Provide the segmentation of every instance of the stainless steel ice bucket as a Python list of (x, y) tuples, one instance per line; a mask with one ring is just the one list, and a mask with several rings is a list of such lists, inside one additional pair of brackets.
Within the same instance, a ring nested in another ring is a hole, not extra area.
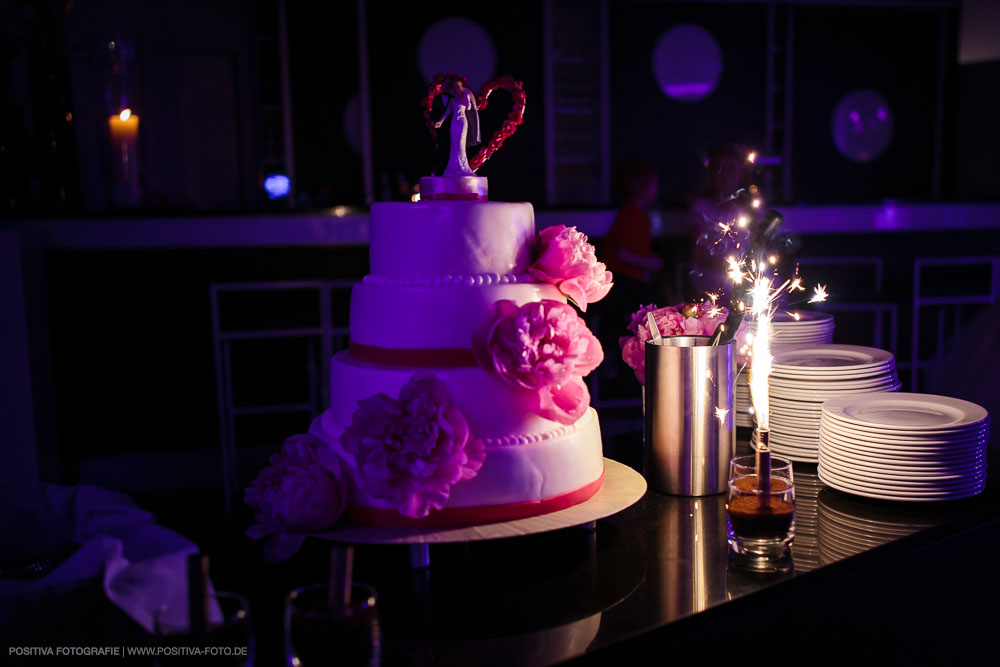
[(662, 346), (648, 340), (645, 350), (644, 474), (651, 490), (674, 495), (701, 496), (721, 493), (727, 490), (729, 461), (735, 454), (735, 429), (733, 412), (734, 344), (710, 346), (708, 336), (670, 336), (664, 337)]

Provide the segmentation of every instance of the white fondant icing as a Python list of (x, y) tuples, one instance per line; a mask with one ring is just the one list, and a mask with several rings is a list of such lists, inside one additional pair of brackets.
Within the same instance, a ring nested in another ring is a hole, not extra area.
[(470, 348), (472, 332), (480, 325), (494, 301), (505, 299), (513, 300), (519, 305), (544, 299), (566, 300), (555, 286), (544, 283), (529, 283), (469, 285), (453, 283), (435, 286), (406, 286), (364, 283), (355, 285), (352, 292), (350, 318), (350, 334), (352, 342), (392, 349), (423, 348)]
[(498, 439), (510, 436), (524, 436), (549, 432), (559, 427), (559, 423), (539, 416), (525, 407), (523, 396), (508, 385), (477, 367), (420, 369), (404, 367), (392, 367), (353, 360), (346, 351), (334, 356), (330, 366), (331, 398), (331, 409), (339, 423), (349, 424), (359, 401), (381, 392), (395, 398), (404, 384), (418, 371), (434, 373), (446, 386), (452, 401), (463, 413), (472, 432), (479, 438)]
[(538, 281), (528, 273), (516, 274), (497, 274), (493, 273), (464, 276), (438, 276), (394, 278), (369, 274), (363, 278), (362, 283), (368, 285), (417, 287), (462, 285), (466, 286), (523, 283), (534, 283)]
[[(453, 486), (446, 508), (498, 505), (547, 499), (577, 490), (598, 479), (604, 471), (603, 456), (598, 418), (594, 409), (588, 409), (587, 413), (563, 435), (517, 446), (498, 445), (486, 447), (486, 455), (482, 466), (475, 477)], [(327, 439), (338, 441), (345, 425), (330, 410), (323, 415), (321, 425)], [(368, 497), (360, 491), (355, 491), (352, 497), (354, 503), (373, 507), (392, 508), (391, 504)]]
[(416, 203), (379, 203), (371, 206), (370, 259), (371, 273), (378, 276), (401, 278), (523, 273), (533, 261), (533, 251), (536, 240), (532, 205), (528, 203), (423, 201)]

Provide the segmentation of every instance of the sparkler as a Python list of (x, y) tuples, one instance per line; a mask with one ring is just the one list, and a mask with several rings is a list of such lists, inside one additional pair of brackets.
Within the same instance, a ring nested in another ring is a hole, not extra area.
[(826, 286), (821, 284), (817, 284), (814, 288), (814, 292), (813, 296), (809, 299), (808, 303), (818, 303), (826, 301), (828, 295), (826, 291)]

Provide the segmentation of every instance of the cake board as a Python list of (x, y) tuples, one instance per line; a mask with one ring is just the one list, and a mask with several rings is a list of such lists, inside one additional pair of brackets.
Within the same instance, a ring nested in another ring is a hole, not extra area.
[(429, 544), (472, 542), (529, 535), (589, 524), (617, 513), (631, 506), (645, 494), (648, 485), (642, 475), (624, 464), (604, 458), (605, 474), (601, 487), (594, 496), (580, 504), (552, 513), (516, 520), (455, 528), (434, 528), (346, 525), (333, 530), (311, 534), (318, 538), (350, 544), (386, 544), (409, 545), (411, 549), (411, 565), (416, 568), (429, 566)]

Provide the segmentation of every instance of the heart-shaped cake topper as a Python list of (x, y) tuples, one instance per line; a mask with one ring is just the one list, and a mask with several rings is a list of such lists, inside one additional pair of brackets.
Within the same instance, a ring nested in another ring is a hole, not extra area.
[[(491, 94), (498, 89), (503, 89), (509, 92), (512, 98), (512, 108), (500, 127), (469, 161), (469, 166), (474, 172), (501, 147), (506, 139), (512, 135), (523, 121), (525, 102), (525, 95), (522, 82), (509, 75), (502, 75), (484, 83), (476, 97), (476, 105), (479, 110), (486, 109)], [(421, 104), (426, 124), (431, 133), (433, 140), (437, 140), (437, 124), (431, 120), (431, 111), (434, 99), (439, 95), (452, 89), (456, 82), (461, 82), (464, 88), (468, 88), (468, 79), (462, 75), (438, 73), (434, 78)]]

